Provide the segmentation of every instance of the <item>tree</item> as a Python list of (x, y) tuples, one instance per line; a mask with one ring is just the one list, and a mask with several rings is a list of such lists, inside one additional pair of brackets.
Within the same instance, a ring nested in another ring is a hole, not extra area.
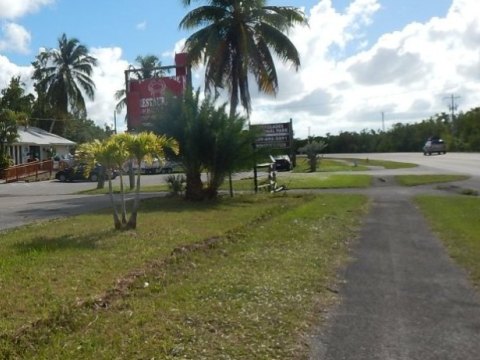
[[(306, 19), (303, 13), (296, 8), (290, 7), (266, 6), (266, 0), (208, 0), (208, 5), (202, 6), (189, 12), (180, 22), (180, 28), (187, 30), (205, 26), (193, 34), (186, 40), (185, 49), (190, 64), (197, 65), (204, 62), (206, 66), (205, 75), (205, 90), (210, 93), (212, 86), (217, 94), (219, 89), (227, 89), (230, 95), (230, 116), (234, 116), (239, 101), (249, 115), (251, 109), (251, 100), (249, 90), (248, 75), (252, 74), (258, 86), (259, 91), (275, 95), (278, 90), (278, 79), (271, 50), (283, 61), (292, 63), (297, 71), (301, 63), (299, 55), (294, 45), (284, 33), (297, 24), (306, 24)], [(193, 0), (181, 0), (185, 5), (189, 5)]]
[(308, 161), (310, 168), (310, 172), (316, 172), (317, 166), (317, 162), (318, 154), (322, 151), (327, 147), (327, 143), (326, 143), (322, 141), (312, 141), (303, 147), (298, 150), (302, 152), (303, 152), (307, 155)]
[(139, 208), (140, 192), (141, 169), (140, 165), (143, 160), (151, 161), (152, 157), (164, 158), (165, 148), (171, 149), (174, 153), (178, 153), (178, 146), (176, 141), (172, 138), (168, 138), (164, 135), (158, 136), (151, 132), (143, 132), (138, 134), (129, 134), (122, 137), (125, 146), (129, 154), (137, 163), (137, 177), (135, 191), (135, 199), (131, 215), (127, 223), (127, 228), (136, 228), (138, 208)]
[[(139, 71), (134, 71), (133, 74), (134, 78), (141, 80), (147, 79), (163, 75), (164, 73), (162, 69), (158, 69), (161, 67), (161, 63), (158, 57), (150, 54), (145, 56), (137, 56), (135, 60), (140, 67)], [(116, 105), (116, 112), (119, 113), (126, 107), (126, 88), (124, 88), (116, 91), (115, 95), (115, 99), (118, 101)]]
[(33, 63), (34, 69), (33, 79), (36, 81), (36, 87), (37, 91), (44, 95), (49, 105), (55, 109), (63, 116), (67, 115), (70, 112), (74, 114), (86, 115), (86, 110), (85, 101), (82, 90), (90, 100), (94, 100), (95, 85), (91, 77), (93, 72), (93, 67), (97, 65), (97, 60), (93, 57), (89, 55), (87, 47), (80, 43), (78, 39), (74, 38), (68, 39), (64, 33), (58, 40), (58, 49), (49, 49), (41, 52)]
[(34, 100), (34, 96), (31, 94), (25, 94), (24, 84), (19, 77), (12, 77), (9, 84), (7, 88), (1, 90), (0, 95), (0, 109), (9, 109), (15, 112), (20, 112), (25, 114), (29, 114), (31, 113)]
[(140, 201), (140, 180), (141, 174), (139, 166), (137, 174), (137, 181), (134, 204), (129, 218), (127, 221), (125, 195), (124, 190), (123, 179), (120, 175), (121, 216), (119, 213), (114, 199), (111, 178), (111, 171), (116, 168), (122, 168), (126, 161), (133, 157), (139, 164), (145, 159), (150, 156), (162, 156), (166, 148), (170, 148), (173, 152), (177, 152), (177, 145), (174, 139), (163, 136), (157, 136), (152, 133), (143, 132), (139, 134), (120, 134), (111, 136), (110, 138), (102, 141), (97, 140), (90, 143), (80, 145), (78, 151), (78, 156), (89, 165), (84, 170), (88, 172), (96, 163), (102, 164), (106, 171), (109, 187), (109, 194), (113, 211), (114, 225), (116, 229), (135, 229), (137, 225), (137, 217)]
[[(187, 91), (183, 97), (169, 99), (153, 121), (154, 130), (158, 133), (173, 137), (179, 142), (179, 156), (185, 170), (186, 180), (186, 190), (185, 195), (188, 200), (202, 200), (206, 198), (213, 198), (217, 196), (219, 186), (223, 183), (225, 176), (231, 172), (239, 169), (252, 162), (252, 148), (253, 136), (251, 132), (245, 130), (246, 119), (236, 115), (231, 117), (226, 114), (226, 104), (216, 108), (214, 104), (215, 100), (208, 97), (200, 102), (199, 90), (194, 93)], [(205, 187), (201, 176), (202, 172), (207, 172), (208, 181)]]
[(18, 114), (8, 109), (2, 109), (0, 112), (0, 170), (7, 168), (9, 165), (9, 160), (7, 154), (7, 146), (18, 140), (17, 123)]

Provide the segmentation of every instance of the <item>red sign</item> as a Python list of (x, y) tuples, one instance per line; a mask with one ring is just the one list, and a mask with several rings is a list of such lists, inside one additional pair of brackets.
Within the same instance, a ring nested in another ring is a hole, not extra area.
[(177, 54), (175, 58), (176, 65), (172, 66), (176, 69), (176, 75), (168, 77), (158, 77), (142, 80), (133, 79), (128, 81), (127, 86), (127, 112), (128, 128), (133, 129), (141, 125), (147, 124), (150, 120), (151, 115), (164, 103), (167, 94), (178, 96), (182, 94), (187, 87), (186, 54)]

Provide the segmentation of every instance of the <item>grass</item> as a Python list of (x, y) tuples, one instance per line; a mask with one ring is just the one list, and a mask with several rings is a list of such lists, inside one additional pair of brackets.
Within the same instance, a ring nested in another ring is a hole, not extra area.
[[(279, 186), (286, 185), (287, 189), (328, 189), (351, 188), (364, 188), (370, 186), (372, 181), (372, 177), (368, 175), (363, 175), (317, 174), (299, 174), (284, 172), (277, 172), (277, 183)], [(234, 190), (239, 191), (252, 191), (254, 186), (252, 178), (234, 181), (233, 185)], [(221, 188), (223, 190), (228, 190), (228, 183), (224, 183)], [(258, 183), (261, 184), (264, 179), (265, 178), (259, 177)]]
[[(387, 169), (396, 169), (417, 167), (417, 164), (382, 160), (376, 160), (356, 158), (334, 159), (326, 157), (323, 157), (319, 159), (317, 167), (317, 172), (327, 172), (350, 171), (368, 171), (370, 166), (381, 167)], [(293, 172), (296, 173), (302, 173), (309, 172), (309, 168), (307, 157), (297, 157), (297, 165)]]
[(430, 196), (417, 196), (416, 201), (422, 210), (426, 215), (434, 230), (440, 234), (440, 237), (445, 244), (450, 255), (463, 267), (467, 270), (474, 284), (478, 287), (480, 286), (480, 209), (480, 199), (476, 198), (459, 196), (440, 197)]
[[(320, 158), (317, 163), (317, 172), (327, 172), (350, 171), (364, 171), (369, 169), (365, 166), (355, 166), (353, 161), (342, 159), (338, 159)], [(308, 159), (305, 157), (297, 157), (297, 162), (296, 166), (293, 171), (295, 173), (304, 173), (310, 171), (310, 167), (308, 163)]]
[(399, 175), (395, 177), (396, 181), (400, 184), (404, 186), (414, 186), (430, 184), (435, 183), (441, 183), (457, 181), (465, 180), (469, 178), (469, 176), (461, 175)]
[(367, 159), (348, 159), (348, 160), (353, 162), (354, 160), (358, 165), (365, 166), (371, 166), (382, 167), (386, 169), (394, 169), (411, 168), (416, 167), (419, 165), (412, 163), (408, 163), (392, 161), (384, 160), (374, 160), (366, 158)]
[(152, 200), (143, 203), (139, 219), (139, 229), (134, 232), (116, 232), (112, 230), (111, 214), (105, 212), (38, 224), (3, 233), (0, 251), (0, 282), (4, 296), (0, 298), (2, 317), (0, 321), (0, 358), (44, 359), (179, 358), (209, 359), (234, 358), (300, 358), (306, 352), (304, 335), (318, 318), (318, 308), (332, 302), (332, 295), (327, 289), (333, 281), (335, 270), (346, 258), (348, 244), (368, 203), (364, 197), (355, 195), (336, 195), (317, 196), (247, 196), (210, 203), (192, 204), (179, 199)]
[[(288, 189), (328, 189), (351, 188), (361, 188), (370, 187), (373, 178), (369, 175), (321, 174), (317, 173), (313, 174), (298, 174), (287, 172), (277, 172), (277, 182), (279, 185), (286, 185)], [(234, 191), (254, 191), (254, 183), (253, 178), (233, 180), (233, 185)], [(165, 184), (159, 184), (157, 185), (141, 186), (141, 192), (151, 192), (168, 191), (168, 186)], [(105, 194), (109, 192), (106, 186), (104, 189), (91, 189), (78, 192), (80, 194)], [(229, 187), (228, 181), (225, 181), (219, 190), (228, 191)], [(114, 193), (119, 193), (119, 186), (113, 186)], [(265, 177), (259, 176), (258, 183), (261, 184)], [(131, 192), (129, 190), (125, 192)]]

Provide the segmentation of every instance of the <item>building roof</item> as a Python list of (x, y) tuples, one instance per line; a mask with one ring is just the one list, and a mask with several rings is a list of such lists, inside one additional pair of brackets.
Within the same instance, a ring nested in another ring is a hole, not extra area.
[(30, 126), (26, 127), (20, 125), (17, 130), (18, 134), (18, 140), (13, 145), (25, 144), (44, 145), (57, 145), (72, 146), (76, 145), (76, 143), (60, 136), (39, 128)]

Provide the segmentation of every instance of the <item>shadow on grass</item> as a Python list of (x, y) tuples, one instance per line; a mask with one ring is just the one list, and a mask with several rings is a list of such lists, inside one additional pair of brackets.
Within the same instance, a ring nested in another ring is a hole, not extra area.
[(97, 233), (91, 234), (92, 233), (84, 234), (72, 234), (55, 237), (49, 236), (41, 236), (35, 237), (29, 242), (18, 243), (13, 246), (21, 253), (29, 253), (33, 251), (38, 252), (50, 252), (71, 249), (87, 250), (94, 249), (99, 241), (105, 240), (115, 235), (116, 231), (113, 229), (107, 229)]
[[(253, 203), (244, 197), (234, 197), (234, 198), (219, 196), (219, 198), (200, 201), (190, 201), (180, 196), (173, 196), (169, 197), (161, 197), (142, 200), (140, 205), (139, 214), (144, 213), (163, 211), (173, 212), (196, 211), (203, 211), (212, 210), (221, 207), (237, 207), (243, 204), (249, 204)], [(131, 206), (127, 209), (130, 210)]]

